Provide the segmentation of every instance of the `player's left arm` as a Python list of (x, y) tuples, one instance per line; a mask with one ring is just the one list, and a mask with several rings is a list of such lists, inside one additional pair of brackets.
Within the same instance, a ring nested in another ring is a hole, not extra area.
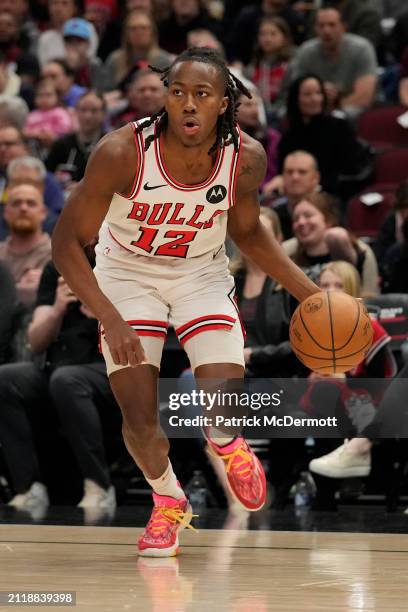
[(310, 280), (298, 266), (289, 258), (273, 235), (264, 227), (259, 218), (260, 208), (258, 196), (258, 189), (264, 177), (266, 166), (266, 155), (261, 144), (244, 134), (236, 193), (235, 204), (228, 212), (228, 233), (240, 250), (263, 270), (267, 274), (276, 280), (300, 301), (319, 291), (318, 286)]

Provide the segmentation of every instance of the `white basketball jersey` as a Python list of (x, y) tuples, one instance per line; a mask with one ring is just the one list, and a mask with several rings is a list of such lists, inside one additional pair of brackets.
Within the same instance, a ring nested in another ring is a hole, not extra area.
[(103, 234), (107, 234), (125, 249), (136, 254), (162, 258), (187, 258), (196, 257), (218, 249), (223, 245), (226, 235), (228, 209), (234, 204), (236, 176), (242, 141), (239, 128), (237, 128), (239, 147), (237, 152), (233, 144), (220, 148), (211, 175), (202, 184), (190, 185), (181, 184), (171, 177), (163, 159), (160, 140), (156, 138), (145, 152), (145, 140), (156, 132), (156, 123), (146, 128), (138, 135), (134, 129), (146, 120), (142, 119), (138, 122), (132, 123), (139, 160), (139, 166), (131, 193), (127, 196), (117, 193), (113, 197), (105, 221), (101, 237), (103, 242)]

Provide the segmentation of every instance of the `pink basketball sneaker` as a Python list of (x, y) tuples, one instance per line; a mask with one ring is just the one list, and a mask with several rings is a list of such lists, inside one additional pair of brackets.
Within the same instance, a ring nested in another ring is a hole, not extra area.
[(208, 438), (211, 451), (224, 461), (227, 477), (227, 481), (234, 496), (247, 511), (256, 511), (262, 508), (265, 502), (266, 496), (266, 480), (264, 470), (260, 461), (244, 439), (239, 437), (226, 446), (221, 447)]
[(154, 506), (151, 517), (143, 533), (138, 542), (138, 547), (139, 555), (151, 557), (168, 557), (175, 556), (179, 550), (178, 531), (186, 527), (195, 529), (189, 524), (193, 516), (191, 506), (186, 498), (178, 499), (153, 493)]

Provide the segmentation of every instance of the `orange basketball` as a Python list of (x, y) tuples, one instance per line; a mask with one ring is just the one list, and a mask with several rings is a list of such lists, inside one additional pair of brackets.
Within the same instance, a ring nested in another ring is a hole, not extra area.
[(373, 331), (369, 314), (364, 304), (352, 297), (342, 292), (318, 292), (303, 301), (297, 308), (292, 317), (290, 325), (290, 340), (293, 351), (302, 363), (311, 370), (324, 374), (344, 373), (350, 370), (364, 359), (372, 343)]

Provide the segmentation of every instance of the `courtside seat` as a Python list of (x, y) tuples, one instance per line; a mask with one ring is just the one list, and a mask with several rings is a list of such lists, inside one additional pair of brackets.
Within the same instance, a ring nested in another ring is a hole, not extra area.
[[(346, 217), (346, 228), (358, 237), (364, 239), (369, 242), (376, 237), (383, 222), (392, 207), (394, 202), (397, 185), (393, 184), (374, 184), (364, 189), (364, 191), (352, 198), (348, 203)], [(369, 205), (363, 202), (363, 196), (369, 194), (379, 194), (383, 200)]]
[(371, 144), (379, 151), (404, 146), (408, 146), (408, 129), (404, 128), (397, 122), (397, 118), (404, 113), (407, 109), (400, 106), (392, 106), (388, 107), (381, 107), (370, 109), (363, 113), (359, 118), (357, 124), (357, 135)]
[(408, 177), (408, 148), (400, 148), (386, 151), (378, 155), (375, 164), (373, 184), (393, 183), (398, 184), (407, 179)]

